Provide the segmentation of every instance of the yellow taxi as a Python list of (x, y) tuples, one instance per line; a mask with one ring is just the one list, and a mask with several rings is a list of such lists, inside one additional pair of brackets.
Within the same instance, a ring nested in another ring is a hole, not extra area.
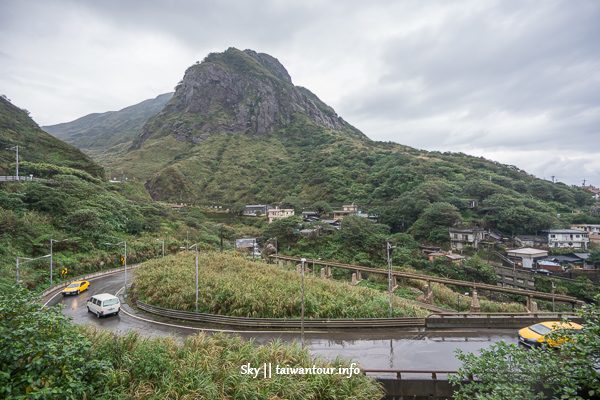
[(556, 339), (547, 338), (547, 334), (559, 330), (566, 332), (580, 330), (584, 327), (574, 322), (554, 321), (545, 321), (519, 330), (518, 335), (519, 343), (531, 347), (540, 346), (544, 344), (550, 347), (554, 347), (563, 343), (565, 339), (564, 337)]
[(62, 291), (62, 295), (64, 296), (71, 295), (77, 295), (81, 292), (89, 288), (89, 284), (91, 284), (87, 281), (74, 281)]

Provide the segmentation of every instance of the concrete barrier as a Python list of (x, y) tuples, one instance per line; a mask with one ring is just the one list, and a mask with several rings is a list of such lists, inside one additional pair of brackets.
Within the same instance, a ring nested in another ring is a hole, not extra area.
[[(426, 318), (426, 328), (434, 328), (438, 329), (447, 328), (487, 328), (502, 329), (500, 328), (518, 329), (545, 321), (553, 321), (562, 320), (564, 316), (525, 316), (477, 316), (471, 316), (465, 314), (462, 316), (446, 316), (432, 315)], [(568, 316), (568, 319), (576, 323), (583, 323), (582, 318), (574, 316)]]

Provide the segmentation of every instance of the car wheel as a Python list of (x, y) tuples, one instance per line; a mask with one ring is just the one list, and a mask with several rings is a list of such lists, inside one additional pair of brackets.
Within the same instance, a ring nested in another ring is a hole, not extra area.
[(88, 305), (87, 310), (87, 312), (90, 313), (91, 311)]
[(98, 319), (100, 319), (100, 315), (101, 317), (100, 312), (99, 310), (97, 313), (98, 314), (96, 314)]
[(79, 289), (76, 293), (76, 295), (79, 295), (80, 293)]

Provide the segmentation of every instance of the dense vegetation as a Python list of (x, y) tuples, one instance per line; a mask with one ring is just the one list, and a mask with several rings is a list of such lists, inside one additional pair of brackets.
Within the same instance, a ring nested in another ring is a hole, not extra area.
[[(182, 215), (151, 201), (143, 186), (132, 183), (103, 184), (95, 180), (87, 181), (74, 175), (55, 175), (50, 182), (29, 181), (21, 183), (4, 183), (0, 188), (0, 288), (10, 285), (15, 280), (15, 260), (16, 256), (34, 258), (50, 254), (50, 239), (54, 240), (53, 251), (54, 283), (61, 279), (59, 273), (60, 269), (67, 268), (69, 277), (100, 270), (102, 261), (105, 268), (115, 267), (121, 264), (123, 248), (105, 245), (127, 240), (127, 259), (130, 264), (158, 256), (162, 251), (163, 238), (167, 254), (178, 250), (185, 242), (186, 234), (206, 247), (216, 247), (220, 244), (218, 228), (206, 220), (203, 214), (191, 212)], [(50, 275), (48, 258), (21, 265), (19, 277), (28, 287), (41, 289), (49, 285)], [(227, 239), (230, 232), (227, 228), (224, 232)]]
[[(301, 278), (297, 273), (278, 269), (273, 266), (224, 253), (202, 252), (199, 256), (199, 289), (198, 311), (206, 313), (244, 317), (265, 318), (299, 318), (301, 314)], [(136, 282), (133, 294), (143, 301), (156, 306), (186, 311), (195, 311), (195, 254), (192, 252), (174, 257), (149, 261), (135, 272)], [(305, 280), (305, 317), (310, 318), (375, 318), (388, 316), (388, 299), (383, 293), (367, 288), (356, 287), (351, 289), (346, 285), (307, 276)], [(393, 303), (394, 317), (410, 317), (425, 316), (427, 312), (398, 298), (394, 298)]]
[[(537, 348), (525, 349), (521, 346), (500, 341), (491, 345), (489, 349), (481, 349), (479, 355), (463, 353), (457, 349), (457, 356), (463, 364), (457, 375), (451, 377), (451, 381), (460, 388), (453, 397), (459, 400), (475, 399), (502, 400), (509, 398), (515, 398), (531, 400), (538, 399), (555, 398), (578, 400), (587, 399), (598, 399), (600, 392), (600, 373), (598, 368), (600, 361), (600, 308), (596, 305), (586, 305), (579, 312), (584, 320), (582, 331), (573, 330), (557, 331), (549, 334), (550, 339), (561, 343), (558, 349)], [(595, 299), (600, 303), (600, 296)]]
[(0, 292), (0, 389), (0, 397), (7, 399), (150, 399), (181, 398), (224, 399), (237, 398), (272, 399), (277, 397), (289, 399), (379, 399), (383, 392), (373, 379), (360, 374), (350, 377), (338, 374), (293, 375), (273, 374), (271, 379), (242, 374), (241, 366), (249, 364), (256, 369), (266, 363), (283, 367), (330, 368), (349, 367), (349, 362), (338, 358), (333, 360), (313, 359), (307, 350), (293, 344), (287, 344), (277, 341), (259, 347), (253, 341), (244, 341), (238, 336), (198, 334), (188, 337), (182, 345), (173, 337), (148, 339), (132, 332), (123, 335), (86, 326), (76, 328), (61, 312), (59, 307), (42, 307), (36, 297), (21, 286), (15, 286), (4, 292)]

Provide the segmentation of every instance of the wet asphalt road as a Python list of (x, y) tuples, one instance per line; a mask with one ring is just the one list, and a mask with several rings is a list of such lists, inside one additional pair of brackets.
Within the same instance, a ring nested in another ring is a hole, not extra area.
[[(515, 329), (491, 330), (487, 329), (457, 330), (428, 330), (407, 328), (402, 330), (393, 329), (305, 331), (305, 343), (313, 355), (333, 358), (339, 355), (345, 358), (352, 358), (360, 364), (363, 369), (441, 370), (455, 370), (461, 366), (454, 354), (455, 349), (460, 349), (464, 352), (474, 352), (491, 344), (503, 340), (509, 343), (517, 343)], [(59, 293), (47, 303), (51, 305), (60, 303), (64, 304), (64, 313), (73, 318), (73, 322), (80, 324), (90, 323), (119, 332), (134, 330), (145, 336), (162, 336), (173, 335), (183, 340), (188, 336), (202, 330), (213, 332), (223, 328), (190, 323), (184, 324), (177, 322), (177, 326), (171, 321), (137, 312), (125, 304), (120, 314), (98, 319), (94, 314), (87, 312), (86, 302), (92, 295), (104, 292), (114, 294), (120, 291), (124, 285), (124, 275), (120, 273), (92, 280), (88, 290), (76, 296), (63, 298)], [(277, 338), (290, 342), (301, 342), (300, 332), (264, 331), (237, 331), (226, 328), (225, 332), (234, 332), (247, 339), (252, 339), (261, 344)], [(133, 275), (128, 270), (128, 280)]]

